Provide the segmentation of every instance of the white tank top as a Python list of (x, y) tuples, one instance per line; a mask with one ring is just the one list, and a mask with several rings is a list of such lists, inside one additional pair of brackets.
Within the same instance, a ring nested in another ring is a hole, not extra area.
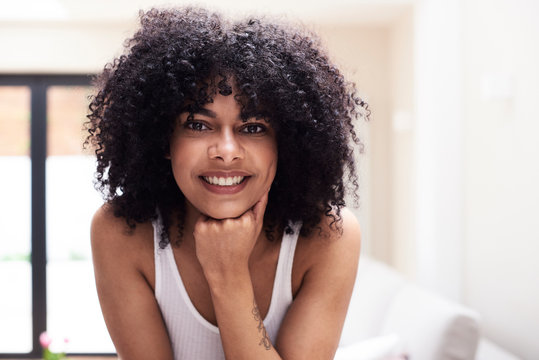
[[(170, 244), (164, 250), (159, 247), (161, 228), (161, 223), (159, 219), (153, 223), (154, 231), (155, 277), (155, 295), (170, 337), (175, 360), (210, 360), (225, 359), (218, 328), (203, 318), (191, 302), (183, 283)], [(265, 329), (274, 345), (282, 321), (292, 301), (292, 285), (291, 281), (293, 261), (298, 236), (301, 225), (297, 224), (290, 228), (294, 229), (292, 234), (283, 234), (269, 309), (264, 321)]]

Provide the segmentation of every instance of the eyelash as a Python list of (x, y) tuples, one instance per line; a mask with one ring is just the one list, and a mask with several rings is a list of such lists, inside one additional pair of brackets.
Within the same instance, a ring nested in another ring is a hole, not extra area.
[[(242, 127), (240, 131), (245, 134), (256, 135), (265, 133), (267, 129), (264, 125), (257, 123), (248, 123)], [(185, 128), (191, 130), (191, 131), (200, 132), (208, 130), (209, 128), (207, 125), (202, 122), (198, 121), (187, 121), (184, 125)], [(257, 130), (255, 132), (245, 131), (244, 130), (248, 129), (253, 127), (257, 127)], [(195, 126), (199, 127), (199, 126), (207, 128), (205, 129), (196, 129)]]
[[(257, 134), (261, 134), (266, 132), (266, 128), (264, 125), (257, 123), (249, 123), (242, 127), (241, 131), (244, 133), (248, 134), (252, 134), (256, 135)], [(250, 128), (252, 127), (257, 127), (259, 131), (251, 132), (247, 131), (247, 132), (242, 131)]]
[(194, 131), (198, 132), (205, 131), (200, 129), (196, 129), (193, 127), (199, 125), (208, 128), (204, 123), (197, 121), (187, 121), (184, 125), (185, 128)]

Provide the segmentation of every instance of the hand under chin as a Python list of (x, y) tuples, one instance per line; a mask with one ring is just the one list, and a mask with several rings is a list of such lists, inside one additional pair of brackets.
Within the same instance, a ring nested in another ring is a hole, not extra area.
[(241, 217), (246, 212), (252, 208), (252, 206), (244, 209), (243, 208), (237, 209), (239, 208), (233, 209), (208, 209), (208, 211), (202, 213), (206, 216), (216, 220), (233, 219)]

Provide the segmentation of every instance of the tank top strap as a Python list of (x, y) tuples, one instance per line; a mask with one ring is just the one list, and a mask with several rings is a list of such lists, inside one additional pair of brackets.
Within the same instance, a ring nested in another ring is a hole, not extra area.
[(266, 317), (267, 321), (271, 322), (274, 317), (281, 320), (287, 310), (293, 299), (292, 288), (292, 272), (294, 256), (298, 238), (301, 227), (300, 223), (290, 224), (291, 233), (284, 232), (281, 244), (275, 277), (274, 286), (270, 308)]
[(163, 267), (166, 266), (165, 261), (166, 257), (165, 250), (160, 247), (161, 234), (162, 230), (162, 223), (161, 216), (158, 210), (158, 215), (156, 219), (152, 220), (153, 229), (154, 247), (155, 276), (155, 293), (157, 294), (161, 293), (163, 285)]

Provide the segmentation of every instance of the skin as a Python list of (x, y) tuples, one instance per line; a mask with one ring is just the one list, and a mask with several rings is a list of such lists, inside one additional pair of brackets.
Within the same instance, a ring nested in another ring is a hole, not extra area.
[[(267, 336), (262, 321), (269, 307), (280, 245), (280, 241), (268, 242), (263, 229), (263, 217), (277, 162), (276, 134), (264, 120), (249, 119), (246, 124), (240, 120), (240, 108), (233, 96), (218, 96), (189, 122), (188, 114), (181, 114), (171, 139), (170, 158), (175, 179), (187, 200), (187, 214), (181, 246), (172, 249), (191, 301), (204, 318), (219, 327), (226, 358), (234, 359), (332, 359), (336, 350), (354, 282), (360, 247), (359, 227), (354, 216), (344, 208), (342, 215), (342, 234), (330, 227), (330, 219), (324, 218), (320, 224), (321, 232), (315, 231), (308, 237), (299, 237), (292, 272), (292, 289), (294, 300), (283, 322), (274, 345)], [(173, 359), (169, 338), (154, 296), (155, 282), (155, 266), (153, 256), (153, 229), (151, 223), (138, 224), (133, 233), (128, 233), (123, 219), (115, 218), (109, 205), (104, 205), (93, 218), (91, 237), (97, 288), (106, 323), (121, 359)], [(199, 174), (215, 171), (242, 171), (251, 175), (243, 190), (233, 194), (215, 194), (205, 188)]]
[[(188, 219), (198, 217), (199, 213), (215, 219), (237, 218), (255, 205), (269, 191), (275, 175), (277, 164), (277, 147), (275, 133), (270, 124), (262, 119), (251, 118), (242, 123), (240, 116), (240, 106), (232, 94), (228, 96), (217, 95), (212, 103), (207, 104), (190, 119), (188, 113), (180, 114), (177, 125), (170, 141), (170, 157), (173, 171), (176, 182), (187, 199)], [(233, 172), (238, 171), (249, 176), (244, 190), (236, 194), (214, 194), (206, 190), (200, 177), (204, 174), (219, 172)]]

